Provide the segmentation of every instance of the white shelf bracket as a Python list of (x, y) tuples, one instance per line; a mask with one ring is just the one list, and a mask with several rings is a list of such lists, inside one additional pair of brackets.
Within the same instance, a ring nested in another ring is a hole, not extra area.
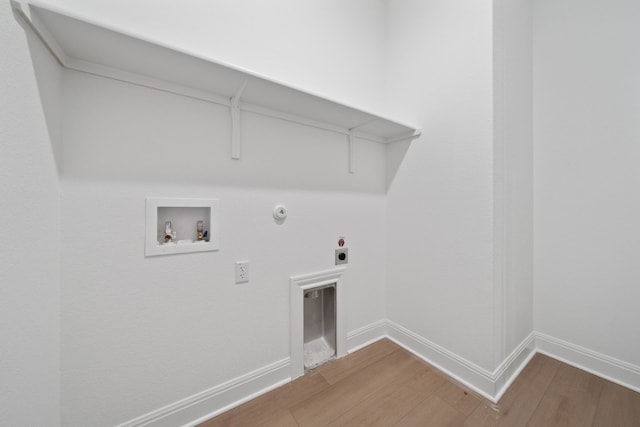
[(231, 122), (232, 126), (231, 141), (231, 159), (240, 159), (241, 153), (240, 117), (240, 109), (239, 104), (241, 96), (247, 84), (245, 79), (242, 84), (230, 100)]
[(353, 128), (349, 130), (349, 172), (352, 174), (356, 173), (355, 172), (355, 131)]

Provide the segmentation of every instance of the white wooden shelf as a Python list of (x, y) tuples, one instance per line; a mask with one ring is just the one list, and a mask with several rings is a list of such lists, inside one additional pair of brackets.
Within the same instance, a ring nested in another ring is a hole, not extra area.
[[(389, 143), (416, 138), (421, 134), (417, 128), (356, 108), (351, 107), (286, 85), (245, 70), (181, 49), (87, 19), (33, 0), (11, 0), (14, 10), (45, 44), (63, 67), (195, 98), (227, 106), (231, 109), (234, 133), (232, 137), (232, 157), (239, 158), (239, 111), (246, 111), (321, 128), (347, 135), (352, 146), (356, 138), (381, 143)], [(352, 157), (351, 168), (354, 169)]]

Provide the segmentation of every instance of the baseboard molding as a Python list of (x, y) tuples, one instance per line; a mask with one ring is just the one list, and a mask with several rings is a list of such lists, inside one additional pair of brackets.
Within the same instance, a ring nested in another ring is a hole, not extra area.
[(387, 320), (382, 319), (348, 333), (347, 336), (347, 348), (349, 353), (356, 351), (366, 346), (387, 336)]
[(115, 427), (139, 427), (148, 426), (159, 427), (194, 426), (204, 421), (282, 385), (290, 381), (290, 359), (286, 358), (224, 383), (193, 395), (158, 409), (121, 424)]
[(491, 372), (434, 343), (391, 321), (388, 321), (388, 337), (399, 345), (411, 352), (443, 372), (450, 377), (476, 393), (495, 403), (526, 365), (535, 353), (533, 346), (534, 338), (532, 333), (507, 357), (495, 371)]
[(490, 372), (389, 320), (387, 326), (388, 337), (395, 342), (445, 373), (455, 380), (489, 400), (496, 403), (536, 353), (543, 354), (640, 393), (640, 367), (592, 350), (539, 332), (533, 332), (521, 342), (518, 346), (498, 367), (495, 371)]
[[(291, 367), (290, 358), (286, 358), (237, 378), (163, 407), (121, 424), (115, 427), (173, 427), (177, 426), (192, 427), (258, 396), (291, 381)], [(385, 337), (387, 324), (386, 320), (381, 320), (347, 333), (347, 348), (350, 353)]]
[(536, 350), (541, 353), (620, 385), (640, 393), (640, 367), (591, 350), (568, 342), (539, 332), (535, 332)]
[[(640, 393), (640, 367), (610, 357), (542, 333), (533, 332), (518, 345), (493, 372), (487, 370), (391, 321), (383, 319), (347, 333), (347, 348), (350, 353), (381, 339), (388, 338), (441, 371), (472, 391), (493, 402), (497, 402), (535, 354), (539, 352)], [(290, 359), (286, 358), (237, 378), (163, 407), (121, 424), (115, 427), (173, 427), (178, 426), (191, 427), (282, 385), (290, 381), (291, 366)]]
[(535, 336), (532, 331), (504, 360), (493, 373), (495, 391), (494, 396), (491, 400), (495, 403), (500, 399), (513, 382), (536, 354), (535, 341)]
[(391, 321), (388, 321), (388, 330), (389, 338), (396, 343), (440, 370), (457, 381), (463, 384), (484, 397), (491, 399), (493, 392), (493, 379), (490, 372), (444, 348), (409, 330)]

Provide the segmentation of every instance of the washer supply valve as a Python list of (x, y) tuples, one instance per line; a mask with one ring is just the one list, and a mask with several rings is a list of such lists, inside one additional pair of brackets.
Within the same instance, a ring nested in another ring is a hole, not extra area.
[(197, 221), (197, 239), (198, 241), (202, 241), (204, 238), (204, 223), (202, 220), (198, 220), (200, 221)]
[(165, 243), (171, 242), (172, 240), (176, 239), (177, 236), (176, 231), (172, 230), (172, 226), (171, 221), (166, 221), (165, 224), (165, 235), (164, 239)]

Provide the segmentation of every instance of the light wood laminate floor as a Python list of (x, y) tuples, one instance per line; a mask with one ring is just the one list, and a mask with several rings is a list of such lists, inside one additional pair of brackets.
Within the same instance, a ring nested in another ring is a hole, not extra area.
[(296, 380), (203, 423), (198, 427), (239, 426), (310, 427), (331, 426), (403, 426), (440, 427), (455, 426), (488, 427), (504, 426), (553, 427), (559, 426), (592, 427), (640, 427), (640, 394), (540, 354), (534, 357), (496, 405), (453, 382), (434, 368), (385, 338), (343, 358), (325, 364)]

